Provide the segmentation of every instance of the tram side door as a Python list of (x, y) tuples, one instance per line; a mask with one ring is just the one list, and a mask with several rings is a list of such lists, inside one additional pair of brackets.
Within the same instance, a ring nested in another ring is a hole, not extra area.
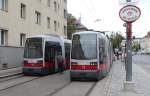
[(45, 49), (45, 61), (48, 65), (50, 68), (51, 70), (52, 68), (53, 72), (56, 72), (58, 69), (58, 65), (56, 59), (56, 57), (58, 53), (58, 46), (60, 46), (56, 43), (57, 44), (51, 44), (51, 42), (46, 42)]
[(56, 73), (58, 70), (58, 65), (56, 57), (57, 57), (60, 50), (59, 49), (61, 48), (60, 45), (56, 44), (58, 45), (53, 45), (50, 47), (50, 51), (52, 54), (52, 58), (51, 58), (53, 62), (55, 70)]

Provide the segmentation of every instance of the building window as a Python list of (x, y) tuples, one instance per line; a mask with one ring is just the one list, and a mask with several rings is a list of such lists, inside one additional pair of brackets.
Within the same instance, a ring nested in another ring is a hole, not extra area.
[(57, 4), (55, 0), (54, 2), (54, 9), (56, 13), (57, 11)]
[(0, 29), (0, 45), (7, 45), (7, 37), (8, 39), (7, 32), (9, 31), (2, 29)]
[(58, 21), (58, 28), (60, 28), (60, 23)]
[(54, 30), (57, 31), (57, 23), (58, 22), (54, 21)]
[(60, 5), (58, 3), (58, 11), (60, 9)]
[(67, 28), (68, 27), (64, 26), (64, 34), (67, 35)]
[(26, 5), (25, 4), (21, 4), (21, 18), (24, 18), (25, 20), (26, 14)]
[(67, 0), (64, 0), (65, 3), (67, 3)]
[(47, 4), (49, 8), (51, 4), (51, 0), (47, 0)]
[(41, 24), (41, 13), (37, 11), (35, 11), (36, 17), (36, 24)]
[(67, 12), (64, 8), (64, 18), (67, 19)]
[(6, 11), (8, 11), (8, 0), (0, 0), (0, 9)]
[(20, 35), (20, 46), (24, 47), (23, 46), (25, 45), (26, 35), (22, 33)]
[(47, 28), (50, 28), (50, 17), (47, 17)]

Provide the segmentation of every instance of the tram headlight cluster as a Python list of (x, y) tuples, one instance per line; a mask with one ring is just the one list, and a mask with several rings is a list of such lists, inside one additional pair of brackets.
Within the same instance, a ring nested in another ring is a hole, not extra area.
[(90, 62), (90, 65), (97, 65), (97, 62)]

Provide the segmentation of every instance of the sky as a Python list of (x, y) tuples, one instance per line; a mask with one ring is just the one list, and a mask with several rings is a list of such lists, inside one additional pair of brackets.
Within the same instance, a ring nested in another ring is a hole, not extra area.
[[(100, 31), (109, 31), (118, 32), (124, 36), (126, 35), (126, 28), (122, 26), (125, 22), (120, 19), (119, 15), (119, 11), (124, 5), (122, 4), (126, 1), (124, 0), (68, 0), (68, 6), (67, 4), (68, 12), (70, 13), (77, 18), (81, 17), (81, 23), (85, 25), (88, 29), (92, 29)], [(150, 32), (150, 0), (132, 0), (133, 2), (137, 2), (136, 5), (136, 6), (140, 8), (141, 12), (141, 14), (140, 18), (136, 21), (132, 23), (132, 28), (133, 36), (138, 37), (142, 37), (146, 35), (149, 30)]]

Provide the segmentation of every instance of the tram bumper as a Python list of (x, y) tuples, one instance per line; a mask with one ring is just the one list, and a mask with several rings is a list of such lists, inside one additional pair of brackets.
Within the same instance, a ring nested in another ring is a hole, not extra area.
[(99, 70), (71, 70), (70, 73), (70, 78), (73, 79), (85, 79), (98, 80), (100, 79), (100, 74)]
[(34, 75), (39, 74), (43, 75), (48, 73), (49, 72), (47, 68), (39, 68), (38, 66), (38, 68), (24, 67), (23, 70), (23, 74), (27, 74)]

